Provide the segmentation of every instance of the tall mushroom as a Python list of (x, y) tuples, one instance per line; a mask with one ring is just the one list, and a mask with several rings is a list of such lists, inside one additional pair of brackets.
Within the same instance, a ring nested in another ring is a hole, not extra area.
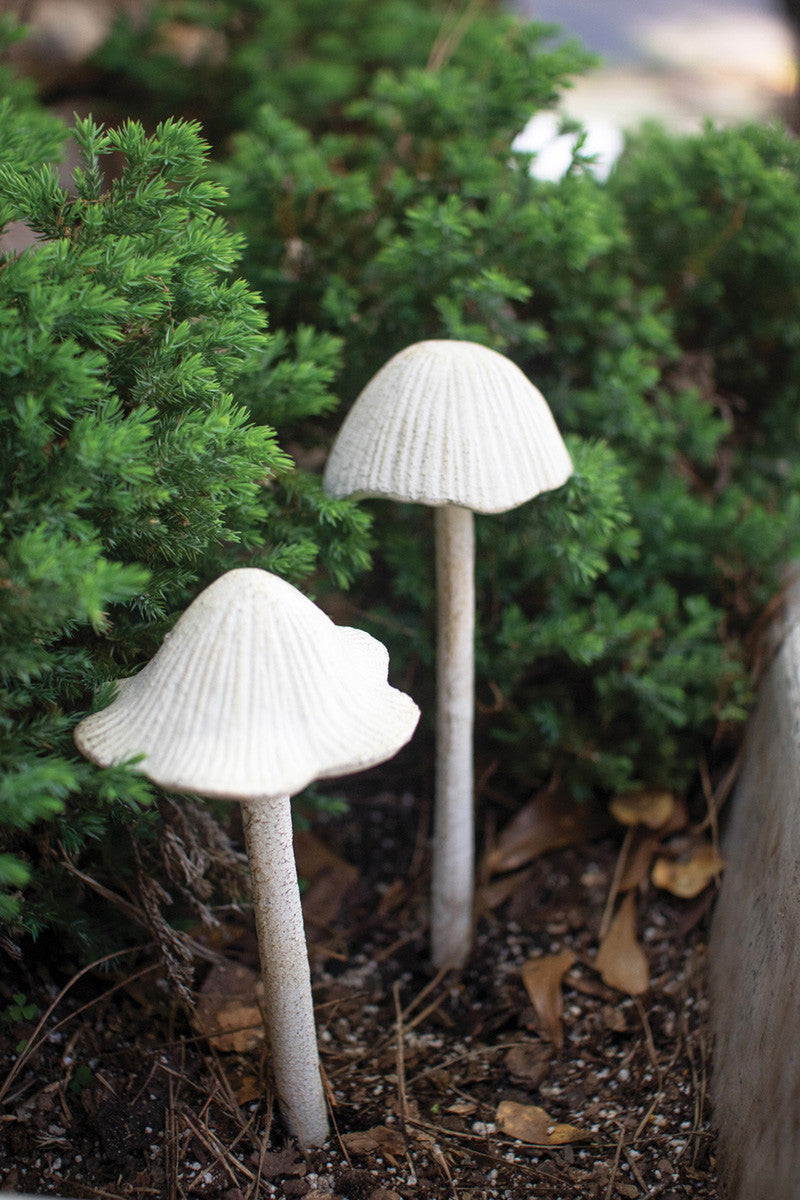
[(474, 514), (503, 512), (567, 481), (573, 466), (545, 399), (515, 364), (499, 353), (473, 342), (431, 339), (411, 345), (391, 358), (366, 385), (346, 418), (331, 451), (324, 474), (324, 487), (332, 496), (383, 497), (435, 506), (437, 605), (437, 746), (431, 913), (432, 960), (436, 966), (463, 965), (471, 946), (474, 861), (472, 736), (474, 699)]
[(103, 767), (146, 755), (137, 768), (165, 789), (241, 801), (265, 994), (265, 1016), (276, 1088), (286, 1126), (308, 1146), (322, 1145), (329, 1132), (316, 1040), (309, 968), (293, 849), (290, 795), (316, 779), (352, 773), (390, 758), (413, 734), (420, 712), (410, 698), (387, 684), (388, 656), (384, 646), (363, 631), (338, 626), (289, 583), (261, 569), (243, 568), (228, 572), (203, 591), (183, 614), (152, 660), (136, 676), (122, 681), (112, 704), (80, 722), (73, 735), (80, 752)]

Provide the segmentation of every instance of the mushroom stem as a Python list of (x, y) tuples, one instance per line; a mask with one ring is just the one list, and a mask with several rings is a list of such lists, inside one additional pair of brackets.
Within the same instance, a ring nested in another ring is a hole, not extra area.
[(329, 1128), (318, 1054), (308, 958), (293, 847), (290, 797), (285, 796), (253, 803), (242, 802), (243, 825), (252, 881), (253, 900), (265, 999), (266, 1022), (276, 1089), (285, 1124), (304, 1146), (320, 1146), (327, 1140)]
[(473, 751), (475, 597), (474, 592), (475, 537), (473, 511), (459, 505), (446, 505), (435, 509), (437, 613), (437, 731), (436, 786), (432, 872), (431, 938), (433, 963), (436, 967), (464, 965), (471, 946), (474, 875)]

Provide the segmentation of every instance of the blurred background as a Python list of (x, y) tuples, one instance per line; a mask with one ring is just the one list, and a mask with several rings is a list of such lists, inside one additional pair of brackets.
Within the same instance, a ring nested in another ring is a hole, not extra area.
[[(557, 26), (559, 38), (575, 38), (598, 58), (597, 68), (576, 78), (558, 113), (539, 112), (515, 141), (516, 148), (537, 152), (535, 172), (540, 178), (558, 179), (569, 164), (576, 136), (561, 135), (562, 118), (577, 120), (587, 131), (586, 151), (596, 156), (595, 173), (604, 178), (622, 148), (624, 133), (651, 119), (678, 133), (697, 131), (707, 118), (722, 124), (778, 118), (794, 129), (800, 128), (796, 68), (800, 11), (800, 0), (675, 0), (668, 6), (652, 0), (462, 0), (465, 14), (499, 2), (524, 18)], [(11, 13), (30, 27), (32, 35), (10, 52), (19, 70), (34, 80), (43, 100), (68, 121), (74, 112), (114, 118), (98, 101), (103, 92), (125, 117), (124, 87), (117, 96), (107, 75), (101, 79), (91, 63), (92, 56), (105, 42), (117, 17), (141, 20), (150, 0), (0, 0), (0, 13)], [(171, 28), (172, 47), (186, 66), (209, 55), (208, 31), (181, 21)], [(15, 245), (15, 231), (3, 238), (3, 246)], [(65, 177), (73, 164), (68, 160), (64, 167)]]
[(782, 7), (767, 0), (674, 0), (668, 5), (655, 0), (510, 0), (510, 8), (527, 18), (560, 25), (566, 32), (577, 36), (588, 49), (603, 57), (602, 69), (577, 84), (569, 103), (570, 112), (580, 119), (605, 118), (626, 126), (651, 116), (682, 132), (697, 128), (706, 116), (722, 122), (789, 114), (795, 91), (796, 74), (791, 2)]
[[(796, 74), (791, 0), (720, 0), (674, 0), (668, 6), (656, 0), (507, 0), (508, 6), (523, 17), (556, 25), (602, 58), (602, 68), (577, 82), (568, 102), (568, 113), (583, 121), (604, 121), (627, 127), (651, 116), (682, 132), (698, 127), (706, 116), (723, 122), (780, 115), (792, 121)], [(147, 5), (147, 0), (0, 0), (0, 12), (13, 13), (32, 27), (36, 35), (15, 51), (23, 71), (32, 74), (53, 102), (66, 104), (88, 84), (85, 62), (105, 38), (117, 14), (138, 15)], [(184, 25), (182, 52), (188, 58), (202, 51)]]

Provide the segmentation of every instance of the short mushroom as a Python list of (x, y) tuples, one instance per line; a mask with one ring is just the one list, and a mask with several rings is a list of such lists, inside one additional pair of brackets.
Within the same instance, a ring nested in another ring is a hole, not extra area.
[(321, 1145), (328, 1137), (328, 1122), (317, 1048), (309, 968), (293, 849), (290, 795), (317, 779), (356, 772), (390, 758), (413, 734), (420, 712), (410, 698), (387, 684), (388, 654), (382, 644), (363, 631), (338, 626), (289, 583), (261, 569), (243, 568), (228, 572), (203, 591), (186, 610), (151, 661), (135, 676), (120, 683), (113, 703), (78, 723), (74, 737), (80, 752), (102, 767), (146, 756), (136, 767), (165, 789), (236, 800), (241, 802), (265, 995), (265, 1016), (276, 1088), (286, 1125), (307, 1146)]
[(429, 340), (411, 345), (391, 358), (366, 385), (346, 418), (331, 451), (324, 474), (324, 489), (334, 496), (381, 497), (435, 506), (437, 605), (437, 748), (431, 915), (432, 960), (435, 966), (462, 966), (471, 947), (474, 862), (472, 737), (474, 700), (474, 512), (495, 513), (514, 508), (542, 492), (562, 485), (572, 472), (572, 463), (545, 399), (510, 359), (480, 344), (456, 340)]

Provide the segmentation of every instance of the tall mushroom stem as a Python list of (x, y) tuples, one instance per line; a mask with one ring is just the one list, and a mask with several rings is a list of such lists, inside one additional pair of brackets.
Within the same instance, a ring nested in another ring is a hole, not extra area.
[(318, 1055), (310, 977), (299, 889), (293, 850), (291, 808), (289, 796), (242, 803), (243, 825), (252, 881), (253, 898), (272, 1063), (278, 1098), (286, 1126), (307, 1146), (320, 1146), (327, 1140), (329, 1129)]
[(437, 613), (437, 732), (436, 789), (432, 873), (431, 940), (434, 966), (463, 966), (471, 946), (474, 872), (473, 753), (475, 588), (474, 581), (475, 546), (474, 515), (469, 508), (448, 504), (435, 509)]

